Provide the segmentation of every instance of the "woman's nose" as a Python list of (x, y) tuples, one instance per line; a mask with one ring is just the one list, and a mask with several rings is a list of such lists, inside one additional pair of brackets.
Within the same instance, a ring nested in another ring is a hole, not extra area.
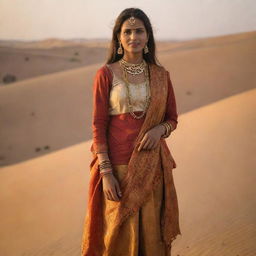
[(130, 36), (132, 40), (133, 39), (136, 38), (136, 31), (132, 31)]

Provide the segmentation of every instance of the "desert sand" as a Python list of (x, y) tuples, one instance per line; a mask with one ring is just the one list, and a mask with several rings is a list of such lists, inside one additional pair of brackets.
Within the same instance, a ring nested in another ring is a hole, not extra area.
[[(256, 251), (256, 226), (255, 161), (256, 89), (254, 89), (228, 98), (179, 116), (179, 128), (167, 140), (168, 145), (177, 163), (177, 167), (174, 171), (174, 177), (179, 200), (182, 237), (178, 236), (174, 242), (173, 255), (197, 256), (196, 255), (254, 256)], [(79, 245), (87, 203), (87, 191), (90, 158), (89, 149), (92, 141), (87, 141), (40, 157), (7, 167), (2, 168), (0, 174), (1, 230), (0, 251), (2, 255), (79, 255)]]
[[(193, 43), (197, 48), (185, 48), (175, 51), (165, 43), (163, 55), (159, 55), (160, 62), (170, 70), (178, 104), (179, 120), (177, 129), (167, 140), (168, 145), (177, 164), (177, 168), (173, 170), (180, 209), (180, 221), (182, 235), (177, 237), (173, 244), (172, 255), (177, 256), (256, 256), (256, 195), (254, 187), (255, 183), (256, 96), (254, 68), (250, 66), (256, 62), (252, 54), (255, 49), (255, 39), (249, 32), (247, 40), (244, 33), (240, 42), (230, 36), (224, 40), (221, 36), (218, 47), (218, 38), (208, 39), (208, 44), (212, 43), (213, 47)], [(90, 138), (91, 88), (94, 73), (103, 62), (20, 81), (0, 88), (1, 145), (0, 194), (1, 217), (0, 222), (0, 255), (12, 256), (27, 255), (79, 255), (81, 238), (87, 203), (87, 193), (89, 178), (89, 166), (91, 159), (90, 146), (92, 142)], [(201, 58), (196, 59), (199, 54)]]

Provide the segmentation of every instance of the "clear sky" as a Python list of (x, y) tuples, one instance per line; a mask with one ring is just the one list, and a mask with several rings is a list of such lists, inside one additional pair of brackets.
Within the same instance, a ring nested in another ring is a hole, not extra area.
[(188, 39), (251, 31), (256, 30), (256, 0), (147, 0), (61, 0), (0, 0), (0, 39), (10, 39), (33, 40), (51, 38), (86, 38), (90, 39), (95, 38), (105, 38), (110, 39), (112, 34), (112, 29), (116, 18), (123, 9), (130, 7), (137, 7), (142, 9), (149, 17), (151, 21), (156, 39)]

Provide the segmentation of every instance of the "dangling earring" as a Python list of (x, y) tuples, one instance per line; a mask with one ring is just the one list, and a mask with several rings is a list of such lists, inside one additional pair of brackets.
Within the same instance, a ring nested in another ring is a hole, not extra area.
[(146, 44), (144, 48), (144, 54), (147, 54), (149, 51), (147, 44)]
[(123, 54), (123, 51), (120, 40), (119, 43), (119, 47), (117, 51), (118, 54), (121, 55)]

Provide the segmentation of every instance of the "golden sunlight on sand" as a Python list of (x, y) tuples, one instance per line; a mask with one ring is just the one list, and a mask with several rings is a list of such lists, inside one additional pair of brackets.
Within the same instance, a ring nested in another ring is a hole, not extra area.
[[(256, 206), (255, 175), (256, 163), (255, 157), (256, 147), (256, 91), (255, 60), (256, 33), (245, 33), (237, 35), (179, 43), (159, 43), (159, 60), (170, 72), (178, 103), (179, 121), (177, 130), (166, 140), (178, 167), (174, 170), (174, 178), (180, 206), (180, 221), (182, 234), (173, 243), (172, 256), (256, 256)], [(104, 45), (97, 45), (100, 49), (97, 55), (100, 61), (85, 64), (72, 69), (66, 66), (58, 72), (50, 74), (47, 68), (44, 74), (32, 76), (16, 82), (0, 86), (0, 166), (0, 256), (49, 256), (79, 256), (83, 225), (87, 204), (87, 193), (89, 178), (89, 166), (91, 159), (90, 147), (91, 143), (91, 89), (94, 74), (104, 61), (103, 54)], [(65, 55), (63, 49), (59, 49), (58, 61)], [(25, 47), (19, 48), (31, 52), (36, 51)], [(46, 68), (49, 58), (42, 65)]]

